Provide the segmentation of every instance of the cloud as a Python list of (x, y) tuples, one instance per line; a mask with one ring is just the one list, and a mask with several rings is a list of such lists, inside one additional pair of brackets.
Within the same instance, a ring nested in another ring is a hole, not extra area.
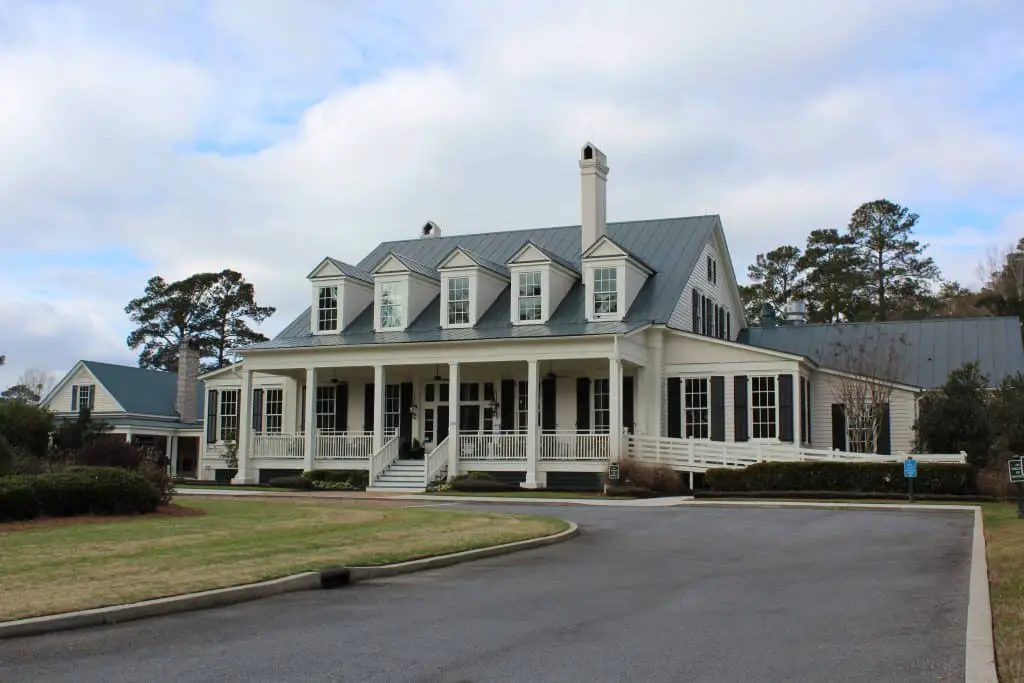
[[(202, 269), (237, 268), (256, 284), (260, 299), (280, 309), (265, 329), (273, 334), (309, 301), (303, 276), (325, 254), (356, 262), (380, 240), (411, 237), (426, 219), (436, 220), (448, 234), (578, 223), (578, 149), (589, 138), (610, 155), (609, 219), (721, 213), (739, 273), (754, 255), (784, 242), (800, 243), (814, 227), (842, 227), (857, 204), (884, 195), (921, 213), (921, 234), (945, 269), (964, 281), (990, 245), (1015, 240), (1022, 203), (1014, 185), (1024, 170), (1023, 96), (1009, 96), (1024, 53), (1004, 28), (1024, 19), (1015, 3), (902, 0), (883, 4), (846, 1), (817, 6), (791, 0), (757, 10), (742, 2), (447, 2), (360, 4), (221, 0), (208, 3), (89, 4), (15, 5), (0, 22), (0, 140), (0, 231), (5, 249), (34, 253), (44, 266), (53, 254), (120, 246), (130, 253), (132, 268), (108, 267), (101, 290), (88, 266), (61, 275), (72, 290), (41, 293), (0, 275), (0, 287), (19, 294), (0, 311), (0, 350), (14, 367), (42, 363), (66, 367), (88, 353), (126, 357), (124, 305), (154, 272), (177, 278)], [(961, 224), (947, 217), (973, 207), (996, 208), (982, 223)], [(70, 334), (59, 334), (47, 320), (62, 316)]]

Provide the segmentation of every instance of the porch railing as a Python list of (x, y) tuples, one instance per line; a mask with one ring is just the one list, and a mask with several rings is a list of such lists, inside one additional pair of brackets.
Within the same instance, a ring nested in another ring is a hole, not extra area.
[(304, 456), (305, 437), (300, 434), (257, 433), (252, 435), (251, 453), (254, 459), (292, 459), (301, 460)]
[(368, 477), (371, 487), (377, 479), (384, 472), (398, 459), (399, 451), (399, 438), (396, 436), (390, 438), (380, 450), (369, 457)]
[(425, 456), (424, 479), (424, 485), (428, 486), (436, 479), (442, 477), (448, 466), (448, 457), (451, 440), (450, 436), (446, 436), (436, 447)]
[(570, 432), (549, 432), (540, 434), (539, 455), (539, 460), (546, 461), (608, 461), (610, 457), (610, 434), (594, 434)]
[(498, 434), (458, 435), (458, 452), (459, 460), (476, 461), (525, 461), (527, 457), (526, 451), (527, 435), (523, 433), (502, 433)]
[(315, 460), (365, 460), (369, 458), (373, 449), (373, 432), (348, 432), (346, 433), (318, 434), (316, 438), (316, 449), (314, 455)]

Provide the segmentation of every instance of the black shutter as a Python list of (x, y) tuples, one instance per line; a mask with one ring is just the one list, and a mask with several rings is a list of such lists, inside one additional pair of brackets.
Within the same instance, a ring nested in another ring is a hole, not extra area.
[(96, 386), (94, 383), (89, 386), (89, 396), (88, 407), (90, 411), (95, 409)]
[(721, 310), (719, 306), (715, 305), (713, 309), (714, 313), (714, 326), (713, 335), (716, 337), (720, 337), (721, 319)]
[(802, 375), (799, 379), (799, 391), (801, 411), (799, 416), (800, 434), (800, 440), (801, 444), (809, 441), (808, 434), (808, 426), (806, 418), (807, 402), (807, 393), (806, 391), (807, 381)]
[(514, 431), (515, 425), (515, 413), (516, 409), (515, 388), (515, 380), (509, 379), (501, 380), (500, 397), (500, 429), (505, 432)]
[(300, 431), (305, 431), (306, 411), (306, 405), (307, 387), (303, 385), (301, 393), (300, 418)]
[(717, 441), (721, 442), (725, 441), (725, 378), (722, 376), (712, 376), (710, 379), (710, 437), (712, 441)]
[(582, 377), (577, 379), (577, 416), (576, 423), (577, 431), (582, 433), (589, 432), (590, 428), (590, 391), (591, 379)]
[(263, 412), (264, 390), (259, 388), (253, 390), (252, 403), (252, 428), (254, 432), (262, 432)]
[(413, 383), (404, 382), (400, 384), (399, 403), (399, 429), (400, 443), (407, 443), (411, 445), (412, 435), (412, 418), (411, 409), (413, 402)]
[(556, 378), (544, 378), (541, 383), (541, 430), (544, 432), (554, 432), (556, 428), (557, 403), (556, 384)]
[(847, 443), (846, 440), (846, 425), (845, 410), (843, 404), (832, 404), (831, 410), (832, 414), (832, 448), (845, 451)]
[(78, 400), (79, 388), (77, 385), (73, 385), (72, 388), (71, 403), (70, 410), (74, 412), (78, 412), (79, 410)]
[(734, 437), (736, 442), (743, 442), (749, 440), (748, 417), (747, 410), (748, 378), (746, 375), (734, 376)]
[(348, 432), (349, 393), (349, 388), (347, 383), (341, 383), (336, 385), (335, 406), (335, 428), (337, 432)]
[(885, 403), (878, 407), (881, 413), (880, 419), (881, 419), (877, 449), (877, 454), (891, 454), (892, 449), (891, 444), (890, 409), (889, 403)]
[(698, 290), (694, 289), (692, 293), (692, 330), (695, 334), (699, 332), (700, 306), (700, 296)]
[(794, 378), (792, 374), (783, 374), (778, 377), (779, 391), (780, 433), (780, 440), (784, 442), (794, 442)]
[(207, 396), (207, 405), (206, 428), (207, 442), (211, 444), (217, 442), (217, 412), (218, 394), (217, 390), (209, 390)]
[(667, 436), (671, 438), (682, 438), (682, 404), (681, 379), (677, 377), (671, 377), (667, 379)]
[(622, 387), (622, 426), (628, 429), (629, 433), (634, 433), (635, 429), (634, 400), (634, 378), (631, 376), (624, 376)]
[(366, 383), (364, 390), (364, 417), (363, 432), (370, 433), (374, 431), (374, 413), (375, 387), (374, 383)]
[(731, 312), (726, 311), (726, 337), (731, 340)]

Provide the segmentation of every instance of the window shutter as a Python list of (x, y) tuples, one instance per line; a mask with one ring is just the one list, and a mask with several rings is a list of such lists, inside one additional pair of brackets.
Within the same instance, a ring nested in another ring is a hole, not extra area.
[(347, 383), (341, 383), (336, 386), (335, 393), (335, 429), (339, 432), (348, 432), (349, 391), (349, 387)]
[(722, 376), (712, 376), (710, 379), (710, 437), (712, 441), (717, 441), (721, 442), (725, 441), (725, 378)]
[(578, 432), (589, 432), (590, 428), (590, 391), (591, 379), (582, 377), (577, 379), (577, 415), (576, 426)]
[(808, 426), (806, 418), (807, 404), (807, 380), (802, 376), (799, 377), (799, 393), (801, 401), (801, 411), (799, 416), (800, 432), (800, 444), (804, 443), (808, 441)]
[(301, 390), (300, 407), (299, 429), (301, 433), (305, 431), (306, 413), (306, 393), (307, 389), (305, 385), (303, 385)]
[(706, 326), (705, 334), (708, 336), (713, 336), (714, 318), (713, 304), (710, 299), (706, 299), (705, 304), (706, 323), (705, 328)]
[(88, 406), (89, 410), (93, 410), (95, 407), (96, 385), (92, 383), (89, 387), (89, 399)]
[(556, 378), (544, 378), (541, 383), (541, 430), (544, 432), (554, 432), (556, 428), (557, 402), (557, 392)]
[(207, 405), (206, 428), (207, 442), (212, 444), (217, 442), (217, 412), (218, 394), (217, 390), (209, 390), (207, 394)]
[(364, 388), (364, 420), (363, 431), (367, 433), (372, 433), (374, 429), (374, 406), (375, 388), (374, 383), (367, 383)]
[(634, 378), (631, 376), (624, 376), (622, 387), (622, 426), (628, 429), (629, 433), (635, 433), (634, 396)]
[(843, 404), (832, 404), (831, 410), (832, 414), (832, 448), (845, 451), (847, 446), (846, 433), (846, 425), (845, 412)]
[(794, 442), (794, 377), (791, 373), (778, 376), (779, 396), (780, 430), (780, 440), (784, 442)]
[(515, 414), (516, 408), (515, 385), (515, 380), (509, 379), (501, 380), (500, 397), (500, 427), (503, 432), (515, 431)]
[(78, 412), (78, 398), (79, 388), (77, 385), (73, 385), (72, 388), (71, 403), (70, 410), (74, 412)]
[(667, 379), (667, 409), (668, 415), (667, 436), (671, 438), (682, 438), (682, 402), (681, 379), (677, 377), (671, 377)]
[(726, 337), (731, 340), (731, 312), (726, 311)]
[(698, 290), (695, 288), (692, 292), (692, 330), (695, 334), (699, 332), (700, 311), (700, 296)]
[(890, 404), (886, 403), (879, 407), (881, 412), (879, 430), (879, 436), (877, 446), (877, 453), (889, 455), (892, 451), (891, 444), (891, 429)]
[(408, 382), (402, 382), (399, 388), (399, 431), (400, 443), (407, 442), (411, 446), (412, 432), (412, 418), (411, 409), (413, 402), (413, 384)]
[(261, 388), (253, 389), (252, 404), (252, 428), (254, 432), (262, 432), (264, 390)]
[(735, 441), (740, 442), (749, 441), (749, 436), (747, 403), (748, 395), (748, 377), (744, 375), (734, 376), (734, 435)]

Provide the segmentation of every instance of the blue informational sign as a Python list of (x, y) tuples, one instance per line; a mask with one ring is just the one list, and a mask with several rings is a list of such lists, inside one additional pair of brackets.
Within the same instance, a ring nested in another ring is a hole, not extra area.
[(917, 477), (917, 461), (909, 456), (904, 462), (904, 476), (909, 479)]

